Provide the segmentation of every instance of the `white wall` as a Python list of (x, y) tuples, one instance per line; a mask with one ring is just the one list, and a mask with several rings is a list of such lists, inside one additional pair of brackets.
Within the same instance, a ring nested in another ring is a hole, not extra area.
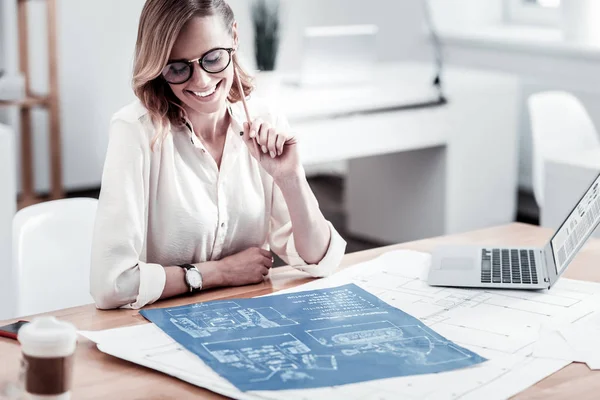
[(435, 23), (442, 26), (449, 23), (459, 26), (499, 24), (504, 18), (504, 0), (428, 0), (430, 5)]
[[(16, 2), (10, 1), (0, 1), (0, 70), (4, 71), (3, 80), (9, 78), (14, 79), (18, 69), (17, 46), (17, 40), (16, 11)], [(6, 114), (6, 110), (0, 109), (0, 117)], [(6, 81), (3, 81), (2, 87), (7, 87)]]
[(15, 21), (16, 19), (16, 2), (12, 1), (0, 1), (0, 27), (0, 69), (4, 69), (8, 72), (15, 72), (18, 67), (18, 61), (16, 56), (17, 46), (17, 29)]
[(14, 284), (12, 270), (12, 221), (16, 208), (16, 200), (15, 196), (16, 188), (16, 181), (14, 163), (14, 151), (15, 149), (12, 130), (0, 123), (0, 184), (2, 188), (0, 192), (0, 320), (5, 320), (13, 316), (15, 302), (14, 293)]
[(6, 46), (7, 29), (7, 25), (4, 21), (8, 18), (6, 17), (7, 11), (5, 10), (8, 2), (0, 2), (0, 21), (4, 22), (0, 26), (0, 70), (4, 70), (6, 62), (7, 57), (5, 48)]

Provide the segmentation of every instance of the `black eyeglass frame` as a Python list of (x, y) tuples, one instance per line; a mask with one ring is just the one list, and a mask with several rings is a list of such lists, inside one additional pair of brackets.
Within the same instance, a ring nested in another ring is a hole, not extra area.
[[(163, 80), (170, 84), (183, 84), (190, 80), (193, 76), (194, 70), (193, 64), (196, 63), (206, 72), (212, 74), (216, 74), (221, 72), (228, 68), (231, 63), (233, 58), (231, 54), (235, 52), (235, 48), (231, 48), (217, 47), (219, 48), (214, 48), (208, 51), (198, 58), (190, 60), (174, 60), (170, 62), (164, 67), (162, 71), (165, 71), (170, 65), (178, 63), (183, 63), (187, 64), (190, 72), (188, 77), (184, 80), (180, 82), (171, 82), (166, 79), (164, 74), (165, 73), (161, 72), (161, 76)], [(203, 64), (205, 57), (214, 52), (219, 50), (223, 50), (227, 52), (229, 57), (228, 63), (221, 70), (215, 71), (210, 71), (205, 68)]]

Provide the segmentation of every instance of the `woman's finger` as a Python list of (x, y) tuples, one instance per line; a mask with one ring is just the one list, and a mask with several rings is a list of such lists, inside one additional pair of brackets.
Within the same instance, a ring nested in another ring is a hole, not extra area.
[(258, 144), (262, 146), (264, 144), (263, 141), (263, 136), (265, 135), (263, 131), (265, 127), (265, 123), (259, 118), (257, 118), (252, 124), (252, 131), (255, 131), (255, 135), (254, 137)]
[(264, 260), (264, 266), (268, 268), (271, 268), (273, 266), (273, 262), (274, 262), (272, 257), (266, 257)]
[(269, 151), (271, 158), (275, 158), (278, 152), (277, 151), (276, 142), (279, 135), (276, 132), (275, 128), (270, 127), (268, 131), (268, 134), (267, 147)]
[(261, 123), (262, 125), (262, 121), (259, 117), (252, 122), (251, 127), (250, 134), (250, 138), (257, 138), (258, 133), (260, 129)]
[(261, 272), (264, 277), (266, 277), (269, 273), (269, 268), (263, 268)]
[(268, 258), (272, 257), (272, 253), (270, 251), (260, 248), (259, 247), (259, 251), (261, 255), (265, 257), (270, 257)]
[(258, 142), (261, 146), (263, 153), (268, 153), (268, 147), (267, 149), (268, 141), (268, 134), (270, 127), (269, 123), (263, 122), (262, 121), (258, 135)]
[(285, 136), (280, 134), (280, 135), (277, 136), (276, 143), (276, 147), (277, 155), (280, 156), (283, 152), (283, 150), (286, 140)]
[(260, 160), (261, 156), (260, 150), (259, 147), (254, 139), (250, 138), (250, 134), (251, 126), (248, 122), (244, 122), (243, 125), (244, 130), (240, 133), (243, 139), (246, 143), (252, 155)]
[(244, 122), (243, 125), (243, 131), (239, 133), (243, 138), (246, 141), (250, 139), (250, 128), (251, 128), (248, 122)]

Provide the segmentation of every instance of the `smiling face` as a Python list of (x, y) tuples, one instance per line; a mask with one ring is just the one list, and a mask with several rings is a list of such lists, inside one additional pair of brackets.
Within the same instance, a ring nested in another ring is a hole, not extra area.
[[(194, 112), (202, 114), (210, 114), (221, 113), (226, 105), (226, 100), (232, 86), (234, 77), (233, 60), (226, 69), (218, 73), (210, 73), (201, 68), (197, 61), (192, 64), (193, 72), (192, 77), (183, 84), (169, 84), (170, 88), (188, 112)], [(195, 17), (186, 23), (179, 35), (171, 51), (169, 62), (176, 60), (192, 60), (200, 58), (215, 48), (237, 48), (237, 32), (236, 25), (233, 26), (233, 35), (226, 29), (221, 18), (217, 16), (208, 17)], [(210, 53), (205, 60), (205, 67), (221, 62), (218, 53)], [(228, 57), (227, 52), (221, 52), (220, 57)]]

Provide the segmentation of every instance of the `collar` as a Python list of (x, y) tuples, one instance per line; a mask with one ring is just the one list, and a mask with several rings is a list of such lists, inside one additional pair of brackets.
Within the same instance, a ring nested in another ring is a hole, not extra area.
[(245, 120), (245, 116), (244, 112), (240, 108), (240, 103), (232, 103), (227, 99), (227, 106), (228, 112), (231, 118), (231, 126), (236, 133), (243, 132), (243, 123)]
[[(226, 104), (227, 110), (232, 120), (232, 124), (235, 130), (242, 131), (243, 129), (243, 124), (246, 120), (245, 114), (241, 107), (238, 103), (232, 103), (228, 100), (226, 100)], [(186, 117), (184, 123), (189, 128), (188, 133), (193, 133), (191, 121), (189, 121)]]
[[(223, 152), (223, 159), (221, 169), (226, 169), (228, 164), (232, 163), (239, 153), (239, 149), (245, 147), (240, 134), (243, 130), (243, 121), (245, 121), (245, 113), (240, 103), (232, 103), (227, 100), (226, 105), (228, 114), (230, 115), (231, 121), (226, 133), (225, 145)], [(184, 124), (183, 130), (193, 145), (201, 150), (205, 155), (207, 152), (206, 148), (200, 139), (196, 136), (191, 123), (186, 117)]]

